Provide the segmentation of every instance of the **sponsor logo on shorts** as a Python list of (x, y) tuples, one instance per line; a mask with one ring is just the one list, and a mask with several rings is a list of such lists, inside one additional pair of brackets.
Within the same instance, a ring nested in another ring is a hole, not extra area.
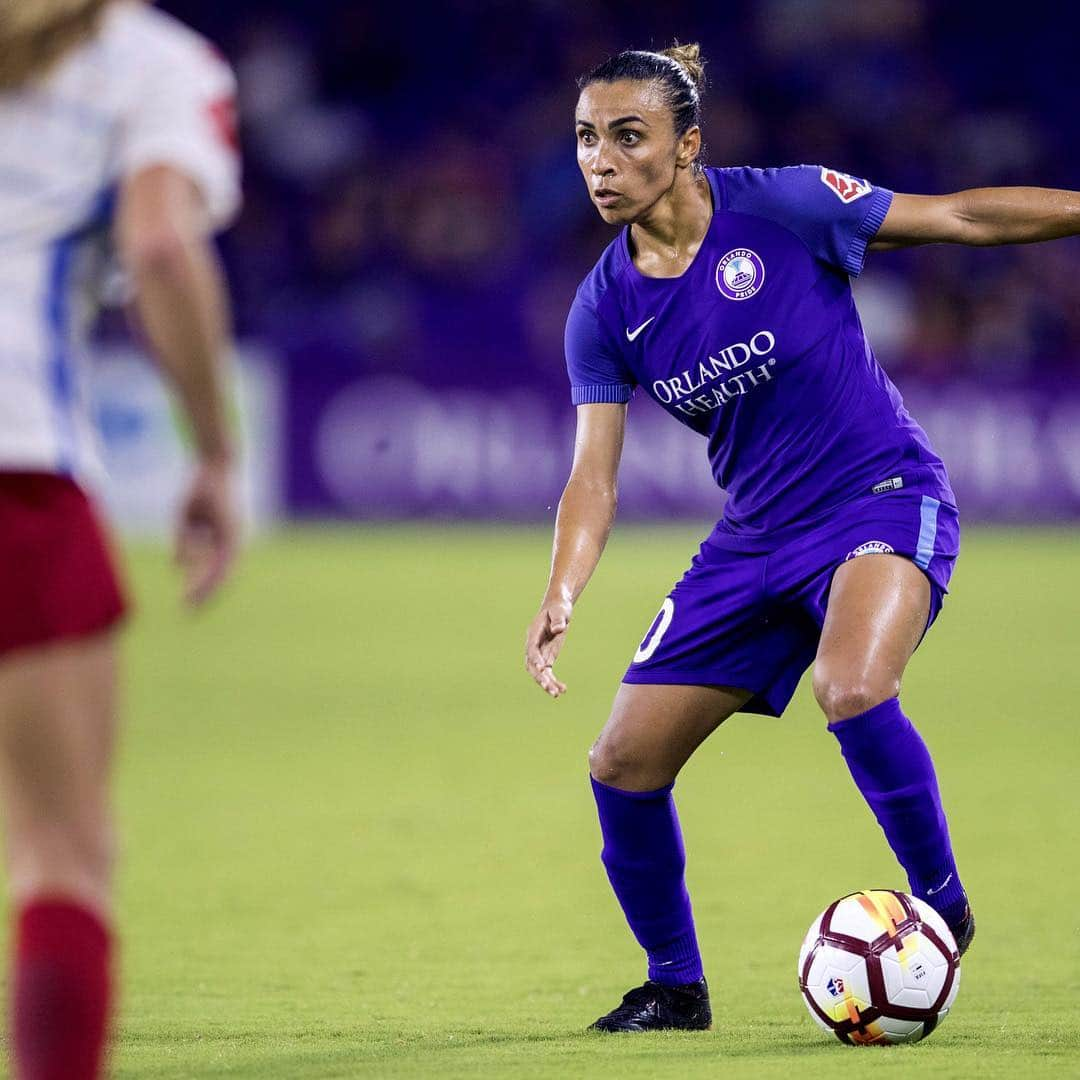
[(846, 204), (871, 193), (873, 188), (867, 181), (838, 171), (822, 167), (820, 177), (821, 181), (833, 192), (840, 201)]
[(825, 986), (833, 997), (841, 997), (844, 993), (844, 982), (842, 978), (838, 977), (832, 977)]
[(854, 549), (846, 556), (845, 561), (865, 555), (876, 554), (885, 554), (894, 553), (894, 548), (887, 543), (879, 540), (874, 540), (863, 543)]
[(717, 286), (722, 295), (731, 300), (742, 301), (755, 295), (761, 288), (764, 282), (765, 272), (763, 260), (751, 249), (737, 248), (730, 251), (721, 258), (717, 265), (715, 276)]
[(898, 476), (880, 482), (874, 485), (871, 489), (871, 494), (878, 494), (903, 488), (903, 478)]

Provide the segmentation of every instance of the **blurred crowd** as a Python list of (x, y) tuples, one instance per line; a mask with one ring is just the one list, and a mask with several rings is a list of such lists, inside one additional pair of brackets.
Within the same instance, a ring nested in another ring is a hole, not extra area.
[[(462, 372), (491, 386), (564, 378), (561, 349), (564, 316), (577, 284), (613, 235), (593, 211), (576, 168), (572, 127), (576, 77), (610, 53), (629, 47), (662, 48), (676, 39), (701, 41), (709, 82), (703, 130), (709, 164), (827, 164), (903, 192), (936, 193), (971, 186), (1026, 184), (1080, 188), (1080, 145), (1072, 93), (1073, 44), (1056, 20), (1019, 22), (1012, 6), (906, 0), (762, 0), (740, 5), (666, 1), (466, 0), (403, 5), (314, 0), (304, 6), (279, 0), (173, 0), (161, 4), (215, 39), (238, 70), (247, 208), (225, 243), (241, 334), (271, 341), (289, 356), (373, 372), (405, 372), (450, 385)], [(861, 308), (879, 356), (892, 371), (933, 381), (961, 376), (1008, 383), (1047, 379), (1080, 366), (1080, 240), (994, 250), (939, 248), (876, 255), (857, 287)]]

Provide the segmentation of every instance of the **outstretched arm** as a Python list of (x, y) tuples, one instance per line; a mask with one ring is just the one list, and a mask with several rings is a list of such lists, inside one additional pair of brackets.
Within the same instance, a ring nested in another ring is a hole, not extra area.
[(939, 196), (895, 194), (883, 223), (871, 245), (871, 250), (884, 250), (931, 243), (954, 243), (975, 246), (988, 246), (1037, 242), (1080, 234), (1080, 192), (1034, 187), (998, 187), (974, 189)]
[(615, 516), (617, 496), (617, 474), (623, 443), (626, 413), (626, 404), (591, 404), (578, 406), (574, 463), (560, 502), (555, 529), (551, 571), (548, 586), (539, 610), (528, 629), (526, 640), (526, 669), (542, 689), (556, 699), (567, 687), (554, 677), (552, 668), (562, 646), (575, 602), (584, 589), (600, 559)]

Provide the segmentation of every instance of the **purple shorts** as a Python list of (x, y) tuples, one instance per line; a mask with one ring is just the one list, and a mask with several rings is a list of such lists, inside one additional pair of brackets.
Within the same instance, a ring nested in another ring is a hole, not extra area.
[(755, 692), (742, 710), (779, 716), (789, 702), (803, 673), (814, 660), (823, 626), (833, 574), (848, 559), (872, 554), (892, 553), (909, 558), (926, 573), (931, 585), (930, 625), (940, 611), (959, 548), (959, 522), (956, 508), (929, 496), (906, 492), (865, 498), (844, 505), (817, 526), (767, 550), (741, 551), (720, 526), (705, 540), (686, 573), (664, 601), (622, 681), (629, 683), (715, 685), (741, 688)]

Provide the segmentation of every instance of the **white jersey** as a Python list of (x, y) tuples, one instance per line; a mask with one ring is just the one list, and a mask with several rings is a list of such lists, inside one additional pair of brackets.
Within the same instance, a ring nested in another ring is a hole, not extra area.
[(98, 33), (69, 53), (44, 78), (0, 94), (0, 470), (55, 471), (93, 482), (100, 468), (86, 391), (86, 337), (108, 274), (113, 203), (121, 180), (144, 167), (164, 163), (181, 169), (199, 186), (217, 228), (228, 222), (239, 204), (239, 164), (232, 135), (234, 79), (228, 66), (202, 37), (171, 17), (147, 5), (121, 0), (107, 7)]

